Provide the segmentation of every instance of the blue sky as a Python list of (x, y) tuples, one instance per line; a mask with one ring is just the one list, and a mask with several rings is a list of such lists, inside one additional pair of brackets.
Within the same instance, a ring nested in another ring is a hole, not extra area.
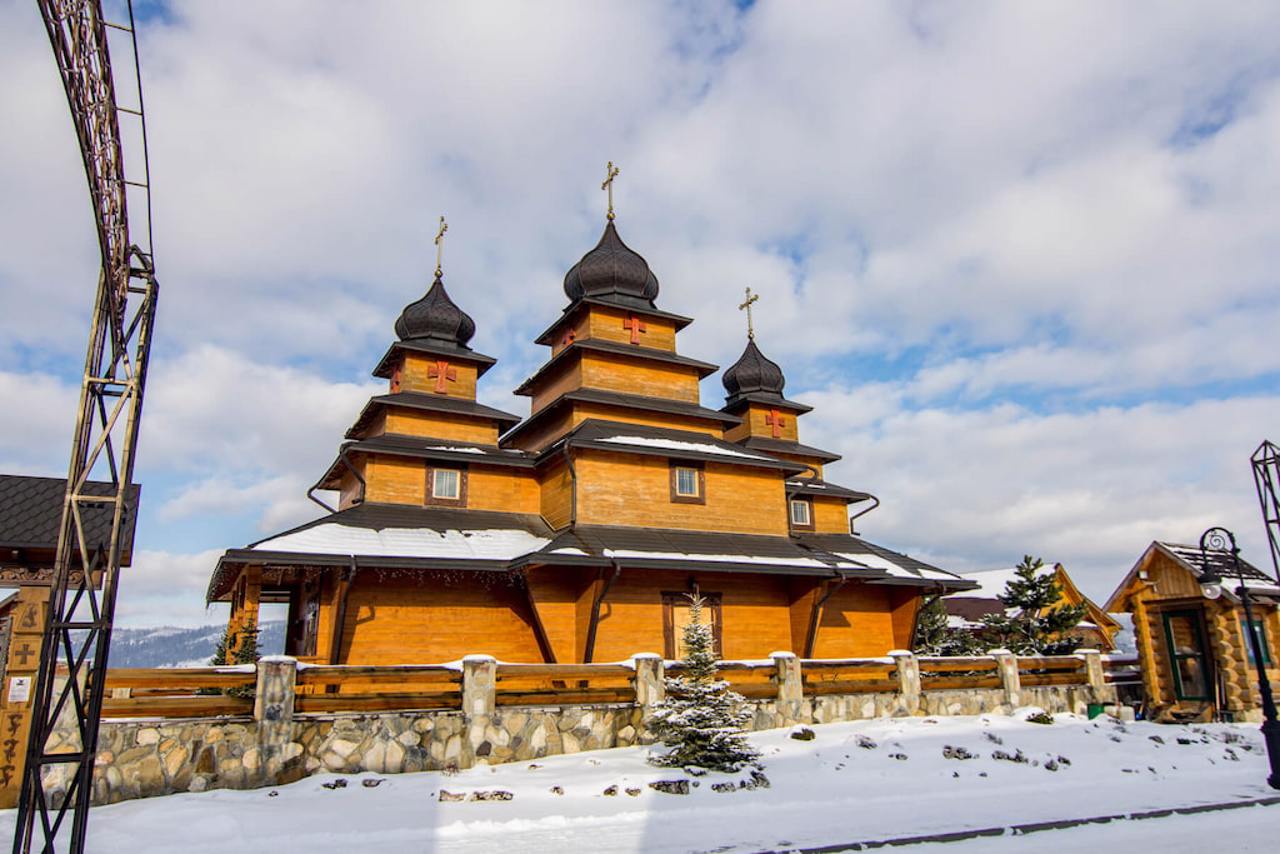
[[(546, 356), (531, 340), (564, 306), (559, 280), (602, 228), (604, 161), (618, 161), (618, 227), (661, 279), (660, 306), (698, 319), (680, 338), (682, 353), (728, 365), (743, 347), (742, 288), (760, 292), (759, 343), (787, 371), (789, 394), (818, 408), (800, 422), (804, 440), (845, 454), (830, 479), (878, 494), (885, 504), (859, 524), (868, 537), (957, 570), (1011, 565), (1027, 552), (1064, 562), (1089, 593), (1103, 598), (1152, 538), (1192, 540), (1209, 524), (1229, 524), (1260, 561), (1262, 532), (1246, 461), (1277, 423), (1280, 220), (1280, 9), (1269, 3), (761, 3), (347, 4), (269, 2), (146, 4), (140, 30), (156, 195), (156, 249), (163, 294), (141, 453), (143, 551), (122, 590), (121, 619), (137, 624), (205, 621), (201, 593), (216, 554), (315, 515), (304, 495), (375, 385), (368, 373), (390, 340), (395, 314), (428, 286), (436, 216), (451, 220), (444, 267), (451, 294), (478, 322), (475, 347), (501, 360), (481, 383), (482, 400), (523, 415), (528, 401), (509, 394)], [(94, 277), (95, 250), (83, 177), (48, 45), (32, 3), (0, 0), (0, 70), (10, 129), (0, 141), (0, 227), (9, 250), (0, 256), (0, 471), (62, 474)], [(718, 374), (704, 383), (704, 403), (722, 400)]]

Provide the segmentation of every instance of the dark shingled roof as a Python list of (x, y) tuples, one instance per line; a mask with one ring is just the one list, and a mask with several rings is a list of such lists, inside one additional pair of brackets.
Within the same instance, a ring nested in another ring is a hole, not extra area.
[(892, 579), (892, 583), (942, 587), (948, 590), (966, 590), (978, 587), (976, 583), (911, 557), (874, 544), (854, 535), (836, 534), (804, 534), (797, 537), (798, 541), (811, 547), (834, 553), (853, 554), (865, 553), (887, 560), (913, 575), (915, 579), (896, 577)]
[[(1241, 558), (1239, 572), (1229, 551), (1208, 549), (1205, 554), (1210, 565), (1223, 580), (1224, 588), (1233, 590), (1238, 584), (1241, 572), (1247, 581), (1276, 586), (1276, 579)], [(1171, 553), (1189, 568), (1196, 577), (1200, 577), (1203, 564), (1202, 556), (1199, 546), (1164, 542), (1158, 542), (1159, 546)]]
[[(765, 456), (748, 455), (740, 446), (703, 433), (596, 419), (587, 419), (543, 452), (544, 456), (556, 452), (561, 446), (593, 449), (617, 453), (633, 453), (679, 459), (691, 459), (725, 464), (777, 469), (795, 473), (807, 470), (800, 464)], [(627, 444), (626, 439), (632, 436), (642, 441)], [(695, 445), (719, 450), (699, 450)]]
[(589, 297), (629, 307), (652, 308), (659, 291), (659, 283), (645, 259), (622, 242), (612, 219), (606, 225), (598, 244), (584, 255), (566, 274), (563, 285), (565, 293), (571, 301)]
[(442, 412), (496, 421), (499, 433), (509, 429), (521, 420), (518, 416), (467, 399), (417, 392), (401, 392), (393, 394), (375, 396), (370, 399), (353, 425), (346, 433), (346, 438), (353, 439), (358, 437), (382, 408), (395, 407)]
[[(556, 331), (582, 307), (594, 305), (608, 307), (616, 309), (620, 307), (617, 303), (588, 297), (574, 301), (564, 308), (561, 315), (535, 339), (535, 343), (551, 346), (557, 343)], [(693, 318), (649, 307), (636, 307), (626, 306), (627, 310), (642, 318), (654, 318), (671, 321), (676, 331), (683, 329), (693, 322)]]
[(449, 296), (444, 286), (441, 275), (438, 270), (432, 285), (423, 297), (405, 307), (395, 324), (395, 331), (402, 341), (415, 340), (434, 345), (465, 347), (475, 332), (475, 324), (471, 317), (459, 308)]
[(811, 457), (824, 462), (833, 462), (842, 459), (841, 455), (814, 447), (787, 440), (756, 436), (751, 436), (739, 442), (746, 449), (775, 454), (788, 454), (799, 456)]
[(689, 402), (593, 389), (577, 389), (563, 394), (540, 409), (501, 437), (501, 444), (508, 445), (511, 440), (542, 422), (572, 402), (593, 403), (615, 407), (644, 411), (657, 412), (712, 422), (721, 425), (732, 425), (741, 423), (741, 418)]
[[(0, 548), (45, 551), (56, 550), (66, 483), (65, 478), (0, 475)], [(92, 545), (106, 545), (110, 534), (113, 507), (107, 502), (87, 509), (85, 514), (86, 536)], [(123, 529), (123, 554), (131, 553), (140, 488), (136, 483), (130, 488)], [(112, 495), (113, 486), (105, 482), (92, 481), (86, 484), (85, 493), (92, 495)]]
[(680, 355), (671, 351), (637, 345), (626, 344), (598, 339), (588, 339), (573, 342), (550, 359), (515, 390), (515, 394), (528, 395), (533, 393), (533, 386), (555, 365), (561, 361), (586, 352), (596, 352), (642, 360), (663, 362), (669, 364), (694, 368), (700, 378), (710, 375), (718, 369), (716, 365)]
[(750, 402), (754, 402), (774, 408), (790, 410), (800, 414), (812, 411), (813, 407), (772, 394), (761, 392), (745, 392), (728, 399), (722, 410), (735, 413), (745, 410)]
[(496, 359), (472, 350), (468, 347), (444, 344), (437, 340), (424, 338), (393, 342), (372, 372), (373, 376), (381, 378), (391, 378), (394, 358), (401, 351), (406, 350), (423, 353), (448, 359), (470, 362), (477, 366), (477, 376), (483, 376), (486, 371), (496, 363)]
[(729, 395), (728, 401), (732, 403), (742, 395), (752, 393), (768, 395), (781, 399), (785, 383), (785, 379), (781, 366), (764, 356), (755, 343), (754, 338), (749, 338), (745, 349), (736, 362), (727, 369), (722, 376), (722, 383)]
[(843, 487), (836, 484), (817, 479), (802, 478), (787, 481), (787, 493), (793, 494), (844, 499), (849, 502), (856, 502), (870, 500), (873, 496), (868, 493)]

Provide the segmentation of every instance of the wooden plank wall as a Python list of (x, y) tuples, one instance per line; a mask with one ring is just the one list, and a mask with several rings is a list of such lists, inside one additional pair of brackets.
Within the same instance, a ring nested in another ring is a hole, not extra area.
[(816, 533), (834, 533), (849, 534), (848, 507), (845, 501), (841, 499), (827, 499), (813, 496), (812, 503), (813, 511), (814, 529)]
[(401, 390), (431, 393), (436, 393), (438, 381), (436, 377), (431, 376), (438, 361), (449, 361), (449, 368), (455, 373), (455, 379), (446, 381), (446, 396), (475, 400), (476, 394), (477, 378), (478, 370), (475, 364), (450, 360), (446, 357), (405, 351), (401, 375)]
[(824, 607), (813, 655), (817, 658), (880, 656), (899, 646), (896, 639), (892, 597), (894, 588), (872, 586), (856, 582), (850, 582), (833, 594)]
[(643, 525), (654, 527), (778, 535), (788, 535), (788, 524), (783, 481), (776, 471), (707, 463), (705, 469), (706, 504), (675, 503), (670, 500), (670, 467), (667, 459), (653, 456), (582, 451), (577, 462), (579, 482), (578, 521), (584, 524)]
[[(593, 305), (589, 307), (586, 322), (586, 337), (619, 343), (630, 344), (632, 336), (631, 330), (625, 325), (629, 314), (625, 310)], [(640, 342), (639, 346), (676, 352), (676, 332), (672, 321), (656, 318), (649, 318), (639, 315), (646, 329), (639, 334)]]
[[(491, 420), (444, 413), (403, 408), (393, 408), (388, 411), (385, 426), (386, 433), (451, 440), (481, 444), (496, 445), (498, 436), (497, 425)], [(381, 435), (370, 432), (370, 436)]]
[(581, 367), (584, 387), (699, 403), (699, 378), (694, 368), (660, 362), (637, 361), (643, 354), (638, 353), (636, 359), (589, 351), (583, 353)]

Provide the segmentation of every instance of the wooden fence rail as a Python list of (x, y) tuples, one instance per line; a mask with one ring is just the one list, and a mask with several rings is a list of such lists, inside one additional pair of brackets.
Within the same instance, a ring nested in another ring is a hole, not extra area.
[[(748, 700), (816, 698), (826, 695), (1004, 689), (1010, 675), (1000, 668), (1001, 656), (922, 657), (896, 652), (893, 657), (831, 660), (798, 660), (786, 653), (768, 661), (721, 662), (718, 675)], [(295, 713), (386, 712), (410, 710), (462, 710), (467, 696), (467, 661), (460, 665), (297, 665), (292, 674)], [(189, 718), (254, 713), (254, 691), (263, 675), (262, 667), (226, 667), (108, 670), (103, 716)], [(490, 662), (489, 707), (637, 703), (639, 658), (626, 663), (592, 664), (523, 664)], [(1134, 661), (1083, 651), (1074, 655), (1017, 657), (1011, 669), (1022, 687), (1087, 686), (1099, 688), (1133, 679)], [(659, 662), (656, 658), (644, 663), (653, 667), (657, 682), (687, 671), (682, 661)]]

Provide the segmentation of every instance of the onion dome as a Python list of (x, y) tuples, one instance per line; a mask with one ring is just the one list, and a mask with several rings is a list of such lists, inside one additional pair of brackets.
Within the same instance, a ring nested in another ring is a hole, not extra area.
[(747, 395), (762, 394), (781, 399), (786, 380), (780, 366), (765, 357), (758, 348), (753, 339), (749, 339), (746, 348), (737, 361), (724, 372), (722, 381), (731, 401)]
[(444, 287), (441, 275), (437, 273), (432, 286), (422, 298), (406, 306), (395, 324), (395, 331), (401, 340), (416, 340), (430, 342), (451, 347), (465, 347), (475, 332), (475, 322), (451, 300)]
[(652, 307), (659, 291), (659, 284), (644, 258), (625, 245), (619, 236), (613, 222), (609, 221), (598, 244), (567, 272), (564, 281), (565, 294), (573, 301), (585, 298), (601, 299), (635, 307)]

